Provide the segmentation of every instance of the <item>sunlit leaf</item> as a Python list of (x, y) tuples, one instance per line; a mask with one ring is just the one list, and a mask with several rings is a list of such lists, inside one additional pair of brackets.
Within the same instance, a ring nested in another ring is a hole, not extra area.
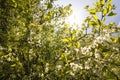
[(102, 0), (100, 2), (103, 6), (105, 2), (105, 0)]
[(98, 15), (97, 17), (94, 13), (92, 16), (97, 22), (98, 19)]
[(89, 10), (90, 14), (95, 14), (96, 13), (96, 9), (91, 9)]
[(71, 47), (73, 45), (71, 43), (67, 45), (67, 47)]
[(77, 45), (78, 49), (80, 46), (80, 42), (78, 42)]
[(17, 64), (12, 64), (11, 67), (15, 67), (16, 65)]
[(98, 24), (94, 21), (89, 21), (89, 25), (93, 25), (94, 26)]
[(107, 9), (103, 9), (103, 14), (105, 17), (107, 13)]
[(62, 39), (63, 42), (69, 42), (69, 40), (67, 39)]

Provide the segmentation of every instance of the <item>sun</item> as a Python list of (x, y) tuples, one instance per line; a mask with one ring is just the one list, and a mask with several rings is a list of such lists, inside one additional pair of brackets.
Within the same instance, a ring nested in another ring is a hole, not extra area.
[(80, 16), (79, 12), (75, 11), (73, 11), (73, 13), (69, 16), (66, 18), (66, 22), (71, 26), (80, 25), (81, 21), (80, 23)]

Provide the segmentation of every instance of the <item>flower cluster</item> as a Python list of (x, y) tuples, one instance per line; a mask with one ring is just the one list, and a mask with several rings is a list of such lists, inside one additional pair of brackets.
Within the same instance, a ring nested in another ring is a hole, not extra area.
[(60, 70), (62, 67), (62, 65), (56, 65), (57, 70)]
[(83, 68), (81, 64), (77, 64), (72, 62), (71, 64), (70, 62), (70, 66), (74, 72), (75, 71), (76, 71), (80, 69), (84, 69)]

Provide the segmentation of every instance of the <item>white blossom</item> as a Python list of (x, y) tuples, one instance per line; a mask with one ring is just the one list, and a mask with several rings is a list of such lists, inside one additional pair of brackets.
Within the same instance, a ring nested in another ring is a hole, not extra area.
[(119, 48), (113, 47), (113, 50), (117, 51), (118, 52), (119, 52)]
[(92, 56), (94, 54), (91, 52), (89, 52), (89, 56)]
[(44, 77), (44, 74), (42, 72), (41, 77)]
[(86, 47), (82, 47), (84, 48), (81, 47), (81, 50), (82, 54), (84, 54), (85, 56), (86, 52)]
[(100, 58), (100, 54), (96, 53), (94, 54), (95, 56), (95, 58)]
[(81, 65), (78, 66), (80, 67), (78, 68), (83, 69), (83, 66)]
[(73, 70), (73, 71), (77, 71), (79, 69), (83, 69), (82, 65), (80, 64), (70, 63), (70, 65)]
[(45, 68), (45, 72), (48, 72), (49, 70), (49, 63), (46, 63)]
[(66, 56), (67, 55), (71, 54), (70, 53), (70, 50), (69, 52), (67, 48), (65, 51)]
[(11, 61), (12, 60), (9, 56), (9, 58), (7, 58), (7, 61)]
[(56, 67), (59, 71), (62, 67), (62, 65), (57, 65)]
[(45, 69), (45, 72), (48, 72), (49, 70), (49, 68), (47, 66)]
[(4, 49), (1, 45), (0, 48), (0, 50), (3, 50)]
[(70, 75), (74, 76), (75, 74), (72, 72), (70, 72)]
[(78, 54), (79, 49), (77, 48), (75, 48), (75, 50)]
[(85, 62), (85, 69), (90, 69), (90, 66), (88, 62)]

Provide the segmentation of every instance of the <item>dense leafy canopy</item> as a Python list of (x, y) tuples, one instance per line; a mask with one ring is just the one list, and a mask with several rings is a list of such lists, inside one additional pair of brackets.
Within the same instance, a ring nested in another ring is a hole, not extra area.
[[(115, 16), (117, 14), (114, 11), (115, 7), (112, 3), (112, 0), (99, 0), (94, 3), (94, 7), (89, 7), (88, 5), (84, 8), (91, 14), (85, 20), (83, 24), (82, 28), (73, 29), (70, 25), (65, 22), (65, 18), (73, 12), (70, 8), (70, 4), (64, 7), (63, 6), (55, 5), (54, 2), (55, 0), (17, 0), (0, 0), (0, 80), (80, 80), (97, 80), (119, 80), (120, 78), (120, 37), (113, 37), (112, 34), (119, 31), (119, 27), (116, 27), (115, 23), (111, 22), (106, 24), (105, 25), (107, 17)], [(88, 29), (92, 30), (88, 33)]]

